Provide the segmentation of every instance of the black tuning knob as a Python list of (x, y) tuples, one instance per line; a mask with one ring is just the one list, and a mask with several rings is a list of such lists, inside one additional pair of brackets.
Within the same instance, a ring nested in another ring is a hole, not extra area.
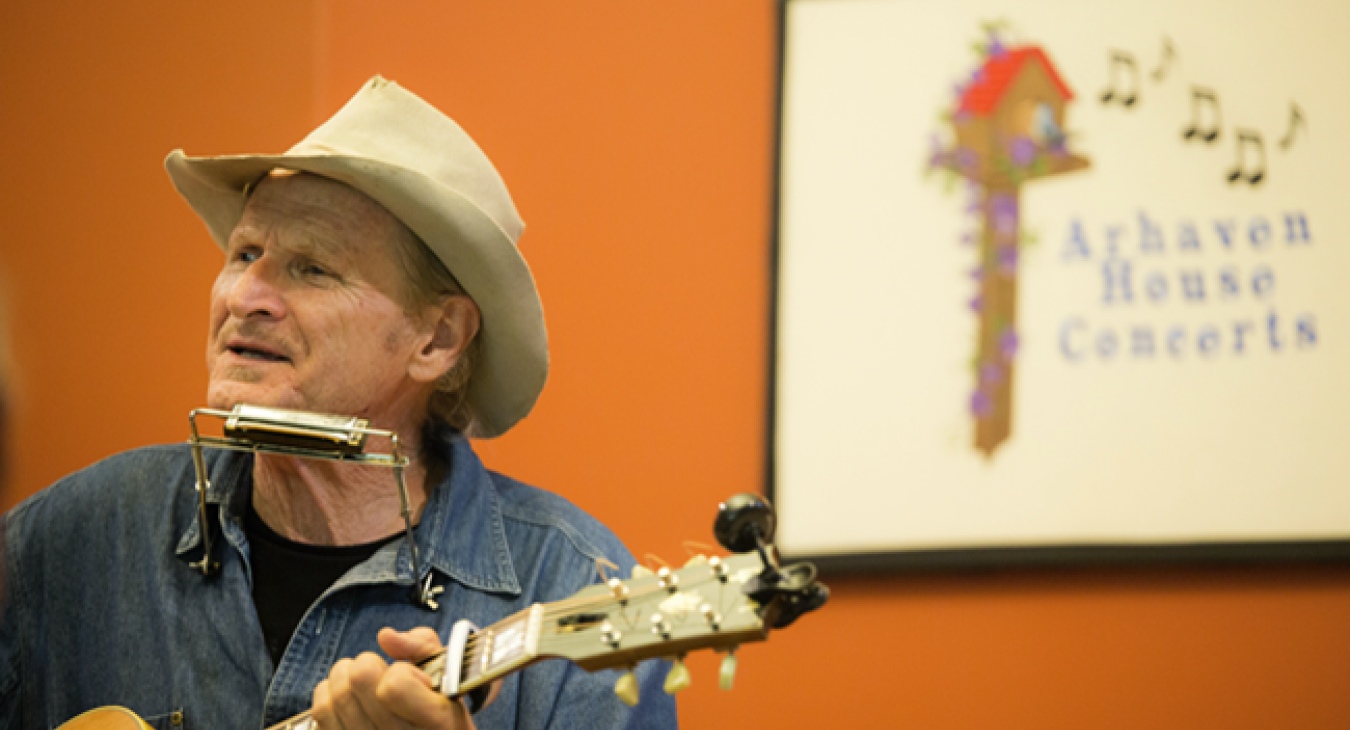
[(733, 496), (720, 505), (713, 529), (715, 537), (722, 546), (734, 553), (742, 553), (756, 550), (762, 543), (772, 540), (776, 527), (776, 517), (772, 507), (762, 496), (746, 493), (741, 493)]

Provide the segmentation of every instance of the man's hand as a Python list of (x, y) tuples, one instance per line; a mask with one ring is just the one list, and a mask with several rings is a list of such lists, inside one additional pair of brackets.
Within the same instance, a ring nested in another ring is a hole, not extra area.
[[(335, 664), (327, 679), (317, 685), (313, 695), (312, 712), (321, 730), (409, 730), (414, 727), (429, 730), (473, 730), (474, 724), (462, 701), (449, 699), (432, 689), (430, 678), (411, 663), (428, 658), (443, 648), (438, 637), (430, 628), (421, 627), (405, 633), (385, 627), (378, 636), (379, 645), (396, 663), (389, 664), (372, 652), (363, 653), (354, 659), (342, 659)], [(495, 697), (498, 687), (494, 686), (489, 702)]]

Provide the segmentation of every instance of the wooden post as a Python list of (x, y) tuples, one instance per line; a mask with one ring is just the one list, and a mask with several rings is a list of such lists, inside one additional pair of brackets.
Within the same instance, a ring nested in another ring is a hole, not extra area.
[[(1017, 324), (1017, 277), (1021, 264), (1021, 187), (1025, 181), (1086, 168), (1089, 162), (1081, 156), (1061, 151), (1035, 150), (1030, 162), (1023, 165), (1013, 165), (1008, 155), (995, 152), (960, 171), (979, 186), (982, 194), (979, 277), (979, 291), (973, 303), (979, 320), (978, 342), (974, 365), (974, 387), (970, 407), (975, 423), (974, 447), (988, 458), (1012, 433), (1015, 356), (1021, 344)], [(994, 144), (988, 144), (983, 150), (998, 150)]]
[(982, 230), (980, 242), (980, 288), (977, 300), (979, 325), (975, 370), (975, 388), (970, 408), (975, 419), (975, 447), (987, 457), (1009, 437), (1011, 430), (1014, 366), (1017, 344), (1017, 268), (1019, 264), (1020, 186), (1008, 185), (985, 189), (982, 204)]

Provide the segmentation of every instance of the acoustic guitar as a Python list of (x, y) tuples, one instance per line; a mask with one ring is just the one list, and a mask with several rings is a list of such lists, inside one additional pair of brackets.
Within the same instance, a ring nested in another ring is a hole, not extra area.
[[(638, 702), (638, 682), (632, 668), (641, 660), (662, 657), (674, 660), (663, 689), (671, 695), (687, 687), (692, 679), (681, 659), (690, 652), (706, 649), (726, 651), (718, 680), (722, 689), (731, 690), (736, 668), (735, 650), (744, 643), (766, 640), (771, 629), (787, 627), (801, 615), (825, 604), (829, 588), (815, 580), (816, 569), (809, 562), (780, 567), (771, 540), (775, 521), (771, 507), (758, 495), (740, 494), (722, 504), (713, 530), (722, 545), (735, 554), (725, 557), (694, 556), (682, 569), (635, 567), (629, 581), (616, 578), (589, 587), (560, 602), (536, 604), (482, 630), (462, 621), (455, 625), (445, 650), (417, 664), (431, 678), (434, 689), (452, 697), (481, 693), (495, 680), (547, 659), (566, 659), (589, 671), (614, 668), (628, 668), (615, 684), (615, 693), (630, 706)], [(154, 730), (131, 711), (121, 707), (101, 707), (68, 720), (58, 730)], [(316, 730), (309, 711), (266, 730)]]

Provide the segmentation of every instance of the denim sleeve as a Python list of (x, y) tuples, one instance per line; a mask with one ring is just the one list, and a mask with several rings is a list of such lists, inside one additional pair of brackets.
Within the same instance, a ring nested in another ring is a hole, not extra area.
[(639, 704), (631, 708), (618, 701), (611, 689), (622, 673), (616, 670), (604, 670), (589, 676), (578, 677), (589, 674), (575, 665), (568, 665), (566, 683), (567, 689), (562, 693), (549, 725), (553, 730), (571, 730), (575, 728), (602, 728), (608, 730), (672, 730), (677, 727), (675, 699), (663, 691), (665, 674), (671, 665), (659, 659), (640, 662), (637, 670), (640, 686)]

